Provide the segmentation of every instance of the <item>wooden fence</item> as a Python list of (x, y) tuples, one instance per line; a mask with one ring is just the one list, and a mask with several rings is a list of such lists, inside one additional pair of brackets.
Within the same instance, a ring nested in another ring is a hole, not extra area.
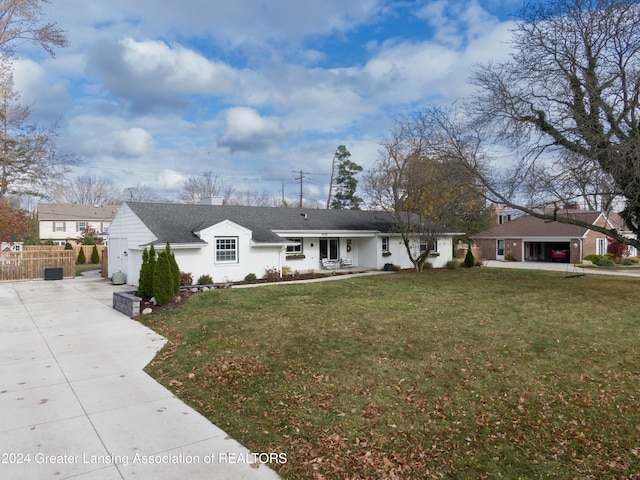
[(62, 268), (64, 277), (75, 277), (76, 257), (73, 250), (64, 250), (63, 248), (49, 247), (29, 247), (20, 252), (5, 252), (0, 255), (0, 280), (18, 280), (37, 279), (44, 278), (45, 268)]
[[(63, 251), (65, 247), (61, 246), (38, 246), (24, 245), (22, 247), (22, 251), (32, 252), (39, 251)], [(73, 254), (75, 259), (77, 260), (79, 253), (80, 249), (83, 249), (87, 263), (90, 263), (91, 257), (93, 250), (93, 245), (73, 245)], [(97, 245), (97, 248), (100, 260), (98, 263), (101, 263), (103, 255), (105, 255), (107, 248), (105, 245)]]

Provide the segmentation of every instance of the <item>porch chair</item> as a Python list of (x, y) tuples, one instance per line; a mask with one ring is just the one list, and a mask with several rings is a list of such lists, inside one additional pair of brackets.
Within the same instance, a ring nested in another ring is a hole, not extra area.
[(350, 268), (354, 265), (352, 265), (352, 260), (350, 259), (340, 259), (340, 265), (341, 267)]
[(330, 270), (331, 269), (335, 269), (339, 268), (340, 264), (338, 262), (330, 260), (326, 258), (321, 259), (322, 264), (322, 268)]

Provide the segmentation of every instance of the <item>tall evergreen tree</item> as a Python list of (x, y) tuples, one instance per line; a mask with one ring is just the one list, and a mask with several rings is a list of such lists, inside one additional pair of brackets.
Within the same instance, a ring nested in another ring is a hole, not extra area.
[(92, 250), (91, 257), (91, 262), (92, 264), (96, 264), (100, 263), (100, 258), (98, 250), (96, 245), (94, 245)]
[(158, 256), (155, 268), (153, 280), (153, 295), (158, 305), (165, 305), (171, 302), (174, 297), (174, 290), (175, 286), (174, 279), (174, 275), (171, 264), (170, 257), (164, 250)]
[(165, 250), (170, 263), (173, 280), (174, 294), (178, 294), (180, 287), (180, 271), (174, 253), (171, 251), (169, 242), (167, 242)]
[(362, 199), (356, 196), (356, 190), (358, 181), (354, 176), (364, 169), (350, 159), (351, 154), (344, 145), (340, 145), (338, 148), (334, 157), (334, 164), (333, 168), (335, 169), (336, 165), (335, 161), (337, 161), (337, 174), (334, 180), (332, 171), (332, 181), (336, 186), (336, 191), (331, 202), (330, 207), (334, 209), (341, 209), (348, 208), (354, 210), (358, 210)]
[(149, 258), (149, 253), (146, 247), (145, 247), (142, 254), (142, 264), (140, 270), (138, 285), (138, 295), (144, 298), (148, 298), (153, 296), (152, 277), (153, 272), (152, 272), (150, 263)]

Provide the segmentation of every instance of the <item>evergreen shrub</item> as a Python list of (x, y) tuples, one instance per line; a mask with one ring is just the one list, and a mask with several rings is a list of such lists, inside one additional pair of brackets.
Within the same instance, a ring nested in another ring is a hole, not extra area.
[(473, 268), (475, 265), (475, 259), (472, 253), (471, 249), (470, 247), (467, 251), (464, 261), (464, 264), (466, 268)]
[(94, 245), (92, 250), (91, 257), (91, 262), (92, 264), (96, 264), (100, 263), (100, 258), (98, 250), (96, 245)]
[(211, 276), (204, 274), (206, 275), (202, 275), (198, 278), (197, 283), (199, 285), (211, 285), (213, 284), (213, 280)]
[[(138, 286), (138, 295), (144, 298), (149, 298), (153, 296), (153, 268), (150, 262), (150, 255), (146, 247), (145, 247), (142, 254), (142, 263), (140, 271)], [(155, 266), (155, 260), (154, 263)]]
[(170, 257), (165, 251), (159, 253), (156, 263), (153, 279), (153, 295), (158, 305), (165, 305), (169, 303), (173, 300), (175, 294), (174, 292), (175, 286), (173, 269), (172, 269)]

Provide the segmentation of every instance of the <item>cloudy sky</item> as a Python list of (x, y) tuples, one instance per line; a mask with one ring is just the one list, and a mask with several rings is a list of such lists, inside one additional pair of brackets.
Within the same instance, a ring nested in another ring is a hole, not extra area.
[(400, 114), (410, 113), (432, 103), (449, 104), (466, 96), (471, 90), (467, 82), (472, 64), (506, 57), (510, 25), (523, 0), (146, 0), (52, 0), (45, 8), (45, 18), (66, 30), (71, 45), (50, 58), (45, 52), (24, 46), (15, 65), (15, 82), (23, 104), (30, 106), (33, 119), (45, 123), (59, 122), (59, 150), (74, 153), (81, 161), (72, 173), (105, 176), (124, 189), (137, 183), (146, 184), (176, 199), (183, 179), (211, 169), (238, 191), (250, 189), (280, 197), (283, 183), (287, 199), (298, 198), (297, 172), (304, 171), (304, 198), (326, 202), (332, 155), (342, 143), (353, 153), (351, 159), (366, 169), (376, 161), (378, 146)]

